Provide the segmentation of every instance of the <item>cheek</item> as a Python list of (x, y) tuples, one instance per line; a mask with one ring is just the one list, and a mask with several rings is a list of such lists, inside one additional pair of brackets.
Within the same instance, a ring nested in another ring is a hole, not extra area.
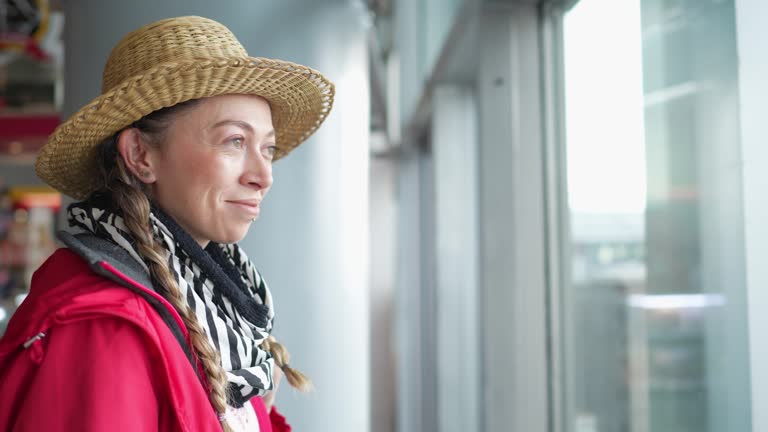
[(158, 190), (164, 199), (173, 201), (189, 210), (199, 211), (207, 198), (208, 191), (214, 182), (212, 177), (215, 173), (216, 169), (210, 157), (201, 157), (193, 152), (178, 154), (176, 158), (164, 160), (158, 167), (160, 171), (157, 186)]
[(209, 159), (198, 168), (191, 170), (193, 178), (189, 180), (196, 184), (197, 199), (201, 201), (205, 200), (210, 204), (223, 200), (233, 198), (229, 196), (230, 192), (237, 193), (232, 189), (237, 189), (239, 182), (240, 166), (232, 161), (225, 158), (218, 158), (214, 157)]

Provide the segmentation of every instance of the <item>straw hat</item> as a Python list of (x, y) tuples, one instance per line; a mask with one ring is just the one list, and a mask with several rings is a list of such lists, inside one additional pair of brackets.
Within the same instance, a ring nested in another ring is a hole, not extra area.
[(77, 199), (82, 199), (98, 187), (97, 147), (99, 143), (151, 112), (188, 100), (224, 94), (252, 94), (262, 96), (270, 103), (277, 148), (275, 160), (283, 157), (311, 135), (327, 117), (333, 103), (334, 85), (320, 73), (305, 66), (283, 61), (249, 56), (233, 34), (222, 24), (202, 17), (188, 16), (162, 20), (147, 25), (125, 36), (112, 50), (103, 73), (101, 94), (60, 125), (50, 137), (38, 156), (36, 170), (39, 177), (58, 190)]

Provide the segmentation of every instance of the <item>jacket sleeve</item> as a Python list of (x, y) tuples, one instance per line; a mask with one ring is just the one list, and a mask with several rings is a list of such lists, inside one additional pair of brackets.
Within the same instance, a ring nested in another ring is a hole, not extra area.
[(158, 389), (163, 381), (153, 367), (153, 355), (141, 330), (129, 321), (106, 317), (57, 326), (42, 340), (43, 352), (38, 369), (28, 384), (27, 397), (20, 404), (13, 431), (84, 431), (157, 431), (165, 421), (160, 417), (169, 415), (162, 410), (164, 396)]
[(269, 414), (273, 432), (291, 432), (292, 428), (287, 422), (284, 416), (279, 412), (275, 406), (273, 406)]
[(273, 405), (269, 413), (262, 398), (257, 396), (250, 399), (250, 402), (254, 409), (257, 418), (259, 422), (259, 431), (278, 432), (292, 432), (292, 428), (286, 421), (285, 417), (277, 411), (276, 407)]

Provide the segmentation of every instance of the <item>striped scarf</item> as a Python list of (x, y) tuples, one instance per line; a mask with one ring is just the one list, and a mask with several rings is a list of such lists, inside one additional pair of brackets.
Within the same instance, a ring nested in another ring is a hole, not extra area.
[[(164, 249), (168, 266), (180, 290), (211, 343), (219, 353), (229, 381), (229, 404), (236, 408), (242, 407), (251, 397), (263, 395), (273, 388), (272, 377), (274, 361), (270, 353), (260, 347), (272, 329), (274, 316), (271, 294), (265, 282), (243, 250), (237, 244), (219, 244), (212, 242), (203, 250), (176, 222), (156, 207), (152, 207), (150, 223), (155, 239)], [(105, 200), (92, 199), (70, 205), (68, 211), (69, 222), (72, 227), (112, 241), (123, 248), (148, 270), (147, 263), (139, 257), (135, 243), (119, 213), (110, 209)]]

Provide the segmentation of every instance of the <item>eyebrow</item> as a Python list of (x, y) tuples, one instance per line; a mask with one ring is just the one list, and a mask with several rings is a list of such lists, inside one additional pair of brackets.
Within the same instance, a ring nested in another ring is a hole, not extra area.
[[(227, 125), (233, 125), (238, 126), (249, 131), (249, 132), (255, 136), (256, 132), (252, 125), (244, 121), (238, 120), (223, 120), (214, 124), (210, 127), (211, 129), (216, 128)], [(275, 137), (275, 129), (271, 129), (264, 137)]]

